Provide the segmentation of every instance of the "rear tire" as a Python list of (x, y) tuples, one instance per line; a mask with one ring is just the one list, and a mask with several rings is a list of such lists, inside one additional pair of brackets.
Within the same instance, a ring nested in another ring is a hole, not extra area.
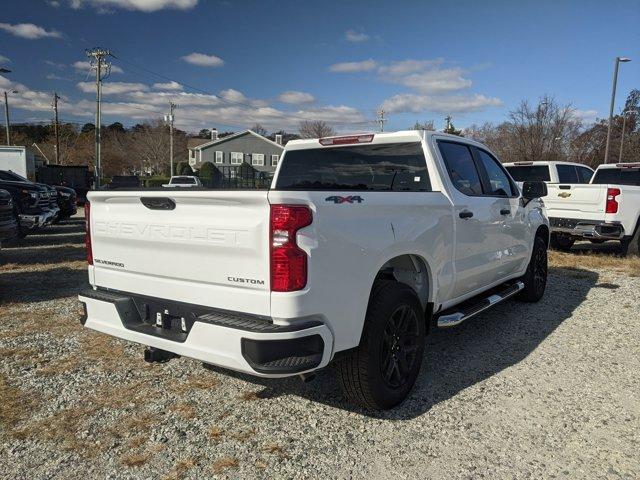
[(542, 298), (546, 289), (548, 270), (547, 246), (544, 240), (539, 236), (535, 238), (531, 259), (525, 274), (521, 279), (524, 284), (524, 289), (519, 293), (518, 298), (523, 301), (528, 302), (537, 302)]
[(575, 242), (575, 239), (569, 236), (555, 233), (552, 233), (550, 237), (550, 245), (552, 249), (556, 250), (565, 251), (569, 251)]
[(640, 256), (640, 220), (635, 229), (633, 236), (623, 238), (620, 242), (620, 248), (619, 252), (621, 256), (633, 255)]
[(398, 405), (406, 398), (413, 387), (419, 373), (425, 346), (426, 325), (420, 302), (411, 288), (398, 282), (389, 280), (381, 280), (375, 282), (369, 302), (363, 331), (359, 346), (345, 354), (337, 363), (337, 370), (346, 395), (352, 401), (370, 410), (390, 409)]

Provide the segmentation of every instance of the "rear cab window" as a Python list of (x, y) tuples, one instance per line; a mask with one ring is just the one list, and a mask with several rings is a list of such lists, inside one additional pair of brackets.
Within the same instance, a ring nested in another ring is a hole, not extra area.
[(604, 168), (597, 170), (591, 183), (594, 184), (613, 184), (631, 186), (640, 186), (640, 166), (636, 167), (635, 166), (631, 168)]
[(505, 167), (514, 180), (518, 182), (533, 181), (537, 181), (550, 182), (550, 176), (549, 167), (545, 165), (537, 165), (525, 166), (514, 165)]
[(324, 147), (286, 151), (280, 162), (280, 169), (275, 186), (275, 190), (334, 190), (427, 192), (432, 190), (421, 142), (397, 143), (332, 147)]

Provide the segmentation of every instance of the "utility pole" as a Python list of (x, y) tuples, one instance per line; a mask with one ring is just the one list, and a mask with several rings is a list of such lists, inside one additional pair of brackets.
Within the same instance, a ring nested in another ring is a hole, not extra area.
[(170, 176), (174, 176), (174, 170), (173, 166), (174, 154), (173, 130), (174, 122), (174, 116), (173, 112), (177, 105), (170, 101), (169, 104), (169, 114), (165, 115), (165, 122), (169, 123), (170, 137)]
[[(96, 112), (95, 135), (95, 188), (100, 188), (101, 168), (101, 92), (102, 80), (110, 73), (110, 64), (104, 60), (104, 57), (111, 56), (110, 51), (100, 48), (95, 48), (85, 51), (88, 57), (92, 58), (92, 67), (96, 69)], [(104, 77), (102, 75), (103, 68), (106, 73)]]
[(449, 132), (451, 129), (451, 122), (452, 118), (451, 115), (447, 115), (445, 118), (446, 125), (445, 126), (444, 132)]
[(389, 120), (384, 117), (385, 113), (386, 112), (382, 109), (381, 109), (377, 112), (378, 114), (377, 123), (379, 123), (380, 127), (380, 132), (383, 132), (384, 130), (384, 124)]
[(611, 134), (616, 91), (618, 74), (619, 64), (628, 62), (631, 60), (626, 57), (616, 57), (614, 67), (612, 87), (612, 92), (611, 96), (609, 117), (607, 133), (606, 142), (604, 163), (607, 164), (609, 155)]
[(9, 115), (8, 98), (7, 91), (4, 91), (5, 114), (6, 143), (8, 147), (11, 145), (10, 140), (10, 124)]
[(58, 100), (60, 98), (55, 91), (54, 93), (53, 103), (54, 115), (54, 124), (55, 146), (55, 162), (58, 166), (60, 164), (59, 151), (59, 132), (58, 109)]

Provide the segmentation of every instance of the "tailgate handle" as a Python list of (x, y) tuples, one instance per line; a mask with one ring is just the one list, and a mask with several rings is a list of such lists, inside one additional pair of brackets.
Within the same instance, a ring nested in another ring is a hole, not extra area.
[(571, 188), (571, 186), (569, 185), (559, 185), (559, 189), (566, 190), (570, 190)]
[(141, 197), (140, 200), (142, 204), (146, 207), (150, 209), (157, 210), (171, 210), (175, 209), (176, 205), (172, 199), (164, 197)]

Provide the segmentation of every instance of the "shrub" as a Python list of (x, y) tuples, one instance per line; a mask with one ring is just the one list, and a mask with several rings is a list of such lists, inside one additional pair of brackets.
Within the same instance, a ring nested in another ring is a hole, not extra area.
[(199, 177), (203, 185), (207, 187), (213, 187), (216, 182), (221, 176), (220, 171), (215, 167), (213, 163), (209, 162), (204, 162), (201, 166), (199, 170)]
[(189, 175), (189, 176), (194, 174), (194, 172), (190, 165), (186, 161), (182, 161), (177, 164), (175, 171), (176, 176), (177, 175)]
[(143, 184), (144, 188), (153, 188), (162, 187), (163, 184), (168, 184), (171, 178), (164, 176), (152, 176), (150, 177), (145, 177), (143, 180)]

